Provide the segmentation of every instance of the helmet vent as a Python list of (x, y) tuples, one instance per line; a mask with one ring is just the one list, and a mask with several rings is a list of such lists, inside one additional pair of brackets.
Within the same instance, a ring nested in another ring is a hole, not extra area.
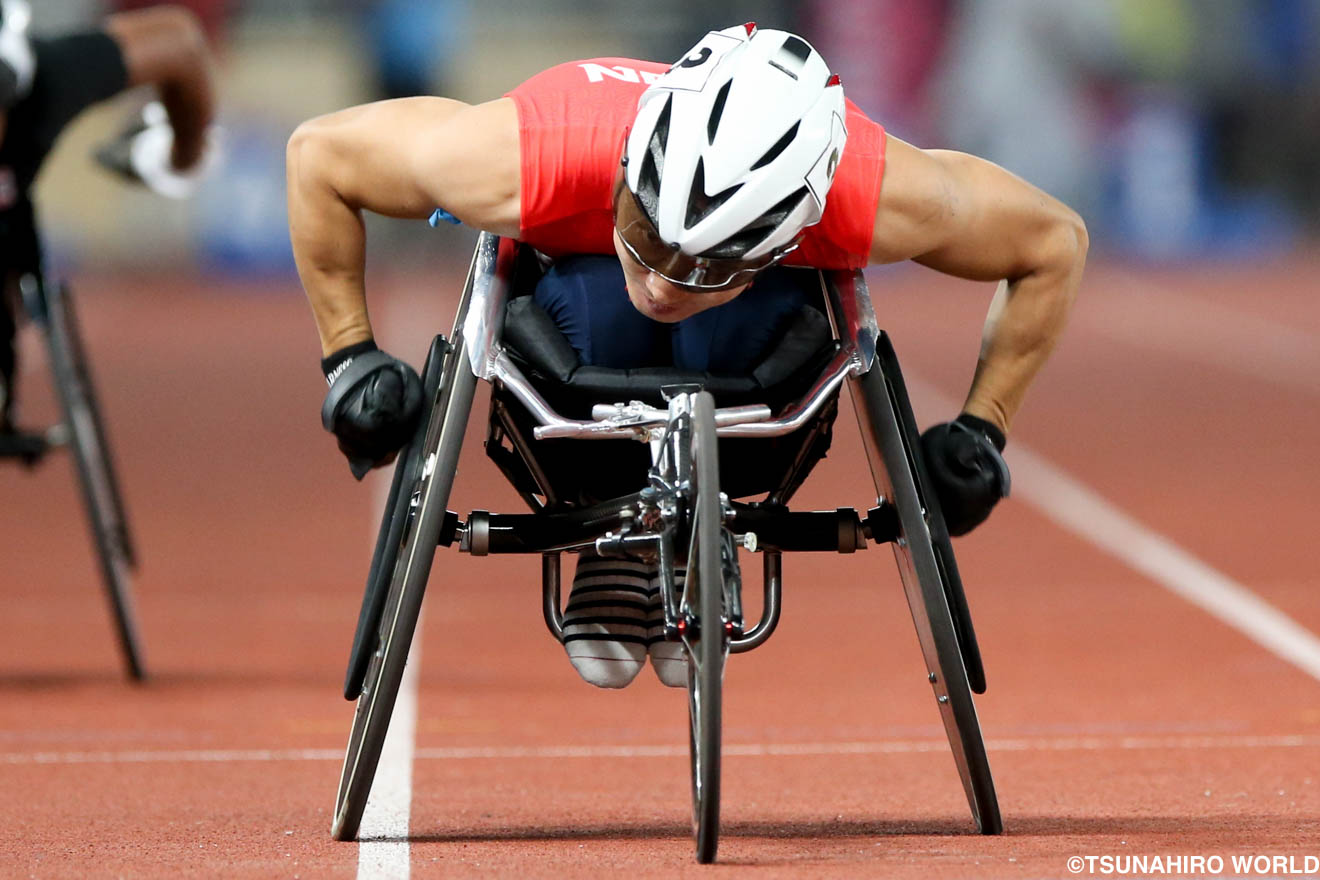
[(800, 123), (795, 123), (750, 169), (754, 171), (771, 163), (784, 151), (797, 135)]
[(659, 116), (643, 157), (639, 177), (639, 184), (636, 194), (649, 219), (654, 223), (658, 222), (658, 211), (660, 182), (663, 170), (671, 117), (672, 95), (667, 97), (665, 106)]
[(804, 185), (776, 204), (760, 217), (746, 227), (700, 255), (707, 258), (727, 258), (740, 259), (777, 230), (795, 209), (810, 194)]
[(784, 42), (779, 52), (796, 60), (796, 67), (800, 69), (810, 56), (811, 50), (809, 45), (802, 39), (794, 35), (789, 35)]
[(708, 124), (708, 142), (713, 144), (717, 132), (720, 119), (722, 115), (732, 82), (732, 79), (724, 84), (717, 94), (712, 109)]
[(704, 162), (699, 158), (695, 171), (692, 188), (687, 207), (685, 227), (689, 229), (704, 219), (726, 202), (742, 187), (740, 183), (712, 196), (706, 194), (704, 176)]
[(769, 64), (795, 80), (800, 72), (804, 67), (811, 53), (811, 48), (805, 41), (798, 37), (789, 35), (781, 46), (769, 60)]

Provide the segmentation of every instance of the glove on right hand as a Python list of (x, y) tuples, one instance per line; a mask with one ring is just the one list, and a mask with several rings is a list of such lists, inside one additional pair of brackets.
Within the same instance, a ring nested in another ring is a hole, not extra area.
[[(1008, 468), (1000, 452), (1003, 442), (1003, 434), (985, 421), (964, 414), (955, 421), (932, 426), (921, 437), (923, 456), (950, 535), (959, 536), (966, 534), (987, 519), (1000, 498), (1008, 496), (1011, 482)], [(990, 429), (998, 436), (992, 440)]]
[[(399, 449), (411, 439), (422, 408), (423, 388), (419, 377), (410, 365), (378, 350), (371, 350), (338, 358), (337, 364), (326, 376), (331, 385), (321, 412), (323, 425), (337, 437), (340, 450), (348, 459), (353, 476), (360, 481), (370, 469), (386, 465), (393, 461)], [(325, 361), (336, 362), (336, 354)]]
[(24, 0), (0, 0), (0, 111), (7, 110), (30, 93), (35, 74), (36, 60), (27, 32), (31, 16), (30, 5)]
[(174, 133), (164, 106), (156, 100), (143, 106), (141, 113), (123, 132), (96, 150), (95, 157), (103, 167), (130, 182), (143, 185), (160, 195), (173, 199), (183, 199), (192, 195), (201, 181), (218, 163), (221, 150), (222, 130), (213, 124), (206, 132), (206, 146), (201, 158), (192, 168), (185, 170), (174, 169), (171, 158), (174, 142)]

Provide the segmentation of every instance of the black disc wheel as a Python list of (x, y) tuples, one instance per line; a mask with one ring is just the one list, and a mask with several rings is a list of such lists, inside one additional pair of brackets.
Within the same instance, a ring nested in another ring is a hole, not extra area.
[(722, 522), (718, 480), (718, 462), (713, 398), (704, 391), (694, 396), (689, 447), (691, 453), (690, 484), (691, 536), (680, 612), (686, 624), (683, 640), (688, 658), (691, 784), (697, 861), (708, 864), (715, 860), (718, 846), (720, 803), (722, 678), (730, 644), (724, 623), (723, 603)]
[(987, 752), (972, 693), (985, 690), (985, 676), (963, 589), (936, 494), (929, 489), (916, 424), (901, 373), (889, 339), (882, 333), (877, 341), (876, 367), (851, 384), (878, 496), (893, 504), (900, 532), (892, 547), (927, 668), (927, 675), (972, 815), (981, 834), (1001, 834), (1003, 826)]
[[(355, 700), (360, 696), (371, 658), (379, 646), (380, 626), (391, 578), (395, 570), (406, 529), (415, 519), (415, 492), (402, 490), (404, 486), (416, 489), (422, 474), (428, 419), (421, 418), (408, 443), (399, 451), (369, 571), (345, 680), (344, 695), (346, 700)], [(425, 401), (437, 400), (442, 384), (449, 345), (443, 336), (437, 335), (432, 342), (422, 374)]]
[(403, 676), (446, 512), (476, 381), (468, 368), (460, 337), (446, 359), (439, 385), (426, 401), (425, 435), (395, 466), (405, 470), (393, 501), (401, 507), (400, 516), (387, 517), (382, 526), (387, 547), (378, 542), (375, 566), (391, 559), (383, 604), (374, 633), (361, 641), (375, 646), (366, 662), (336, 799), (331, 835), (342, 841), (356, 838), (378, 766)]

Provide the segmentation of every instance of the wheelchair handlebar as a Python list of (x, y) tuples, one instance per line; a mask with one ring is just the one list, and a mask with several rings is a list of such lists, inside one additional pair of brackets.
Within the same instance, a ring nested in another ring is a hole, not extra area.
[[(598, 438), (631, 437), (641, 440), (647, 439), (651, 433), (663, 432), (668, 422), (668, 412), (637, 401), (627, 403), (597, 404), (592, 407), (592, 422), (564, 419), (534, 428), (535, 439), (568, 438)], [(715, 410), (717, 436), (726, 436), (725, 428), (732, 429), (737, 426), (769, 420), (773, 412), (766, 405), (749, 405)]]
[[(597, 422), (611, 422), (622, 426), (663, 427), (668, 417), (667, 410), (652, 407), (639, 401), (632, 401), (628, 403), (597, 404), (592, 407), (591, 418)], [(761, 421), (771, 418), (771, 409), (764, 405), (746, 405), (715, 410), (715, 420), (717, 427)]]
[[(592, 421), (569, 419), (559, 415), (529, 383), (504, 352), (500, 351), (494, 364), (496, 377), (525, 404), (540, 424), (533, 429), (533, 435), (537, 440), (557, 438), (597, 439), (625, 437), (648, 441), (652, 433), (663, 430), (668, 418), (668, 412), (636, 401), (630, 403), (598, 404), (592, 407)], [(865, 371), (854, 350), (840, 349), (802, 400), (776, 420), (767, 405), (753, 405), (715, 409), (717, 437), (781, 436), (798, 429), (820, 409), (849, 374)]]

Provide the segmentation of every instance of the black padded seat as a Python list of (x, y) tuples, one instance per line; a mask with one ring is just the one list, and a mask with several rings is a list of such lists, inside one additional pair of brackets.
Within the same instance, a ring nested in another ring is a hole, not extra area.
[(527, 370), (529, 379), (566, 417), (588, 418), (592, 404), (638, 400), (664, 408), (663, 386), (697, 383), (711, 393), (720, 407), (765, 403), (775, 411), (798, 398), (811, 384), (836, 347), (826, 318), (815, 308), (803, 305), (763, 361), (748, 375), (722, 375), (666, 367), (619, 369), (581, 365), (575, 351), (547, 313), (529, 295), (512, 299), (507, 303), (503, 339), (511, 355)]
[[(639, 400), (661, 409), (666, 406), (661, 389), (668, 385), (699, 384), (712, 393), (719, 407), (765, 404), (776, 414), (803, 397), (838, 348), (823, 311), (804, 305), (750, 375), (729, 376), (667, 368), (613, 369), (582, 365), (569, 341), (531, 295), (545, 265), (528, 247), (520, 252), (501, 338), (509, 354), (537, 390), (556, 411), (569, 418), (589, 419), (592, 405)], [(587, 505), (636, 491), (644, 486), (651, 455), (646, 445), (629, 439), (587, 440), (571, 439), (531, 440), (535, 422), (513, 395), (496, 383), (492, 393), (491, 429), (485, 451), (534, 509), (558, 509)], [(837, 395), (810, 422), (791, 434), (770, 438), (725, 438), (720, 441), (720, 485), (732, 499), (770, 493), (785, 503), (830, 447), (837, 408)], [(800, 272), (803, 284), (812, 287), (820, 284), (815, 270), (790, 270)]]

